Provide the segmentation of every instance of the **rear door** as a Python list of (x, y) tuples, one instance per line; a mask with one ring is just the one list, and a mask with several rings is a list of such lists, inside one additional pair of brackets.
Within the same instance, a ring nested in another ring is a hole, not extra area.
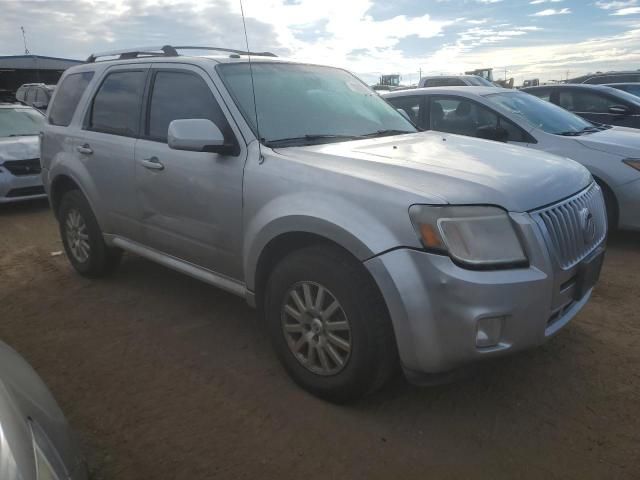
[(104, 73), (97, 88), (94, 92), (85, 115), (81, 143), (76, 146), (77, 153), (83, 162), (93, 184), (95, 199), (100, 205), (107, 221), (103, 227), (106, 233), (112, 233), (137, 241), (141, 240), (140, 216), (135, 191), (135, 173), (134, 150), (140, 128), (142, 99), (150, 65), (121, 65), (108, 68)]
[[(230, 116), (207, 72), (198, 67), (186, 64), (154, 64), (151, 74), (149, 89), (144, 108), (144, 128), (135, 150), (138, 203), (141, 205), (145, 244), (164, 253), (232, 278), (241, 278), (242, 212), (242, 180), (246, 150), (236, 126), (227, 120)], [(167, 144), (167, 133), (170, 122), (179, 119), (203, 119), (210, 119), (225, 135), (225, 142), (235, 144), (237, 148), (234, 155), (226, 155), (214, 153), (172, 150)]]

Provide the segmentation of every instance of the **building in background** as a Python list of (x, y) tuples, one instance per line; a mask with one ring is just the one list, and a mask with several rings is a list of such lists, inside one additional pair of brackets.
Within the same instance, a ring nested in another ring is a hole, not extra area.
[(35, 83), (56, 84), (63, 72), (70, 67), (84, 62), (79, 60), (33, 55), (18, 55), (14, 56), (0, 56), (0, 98), (15, 98), (15, 93), (20, 86), (26, 83)]

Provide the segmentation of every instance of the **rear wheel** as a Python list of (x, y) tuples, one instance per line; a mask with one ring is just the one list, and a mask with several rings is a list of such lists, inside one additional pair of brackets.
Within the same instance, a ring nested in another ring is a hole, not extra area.
[(88, 277), (98, 277), (110, 273), (116, 268), (120, 261), (122, 253), (120, 249), (111, 248), (106, 245), (96, 219), (84, 195), (79, 190), (73, 190), (64, 194), (59, 206), (59, 228), (66, 254), (74, 268), (81, 274)]
[(340, 249), (323, 246), (311, 246), (290, 254), (275, 267), (267, 283), (265, 299), (265, 313), (272, 342), (283, 365), (297, 383), (315, 395), (336, 402), (354, 400), (382, 386), (395, 370), (397, 356), (394, 337), (386, 307), (377, 288), (362, 265)]

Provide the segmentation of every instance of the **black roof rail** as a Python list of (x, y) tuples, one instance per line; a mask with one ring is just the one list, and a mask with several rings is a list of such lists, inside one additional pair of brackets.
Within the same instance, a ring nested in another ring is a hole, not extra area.
[(131, 59), (143, 57), (158, 56), (172, 57), (179, 56), (178, 50), (204, 50), (226, 52), (238, 55), (267, 56), (272, 57), (276, 57), (276, 55), (270, 52), (250, 52), (241, 50), (218, 47), (192, 46), (177, 46), (165, 45), (163, 46), (143, 47), (127, 49), (108, 51), (91, 54), (87, 59), (87, 63), (94, 63), (98, 58), (103, 57), (118, 56), (118, 59)]

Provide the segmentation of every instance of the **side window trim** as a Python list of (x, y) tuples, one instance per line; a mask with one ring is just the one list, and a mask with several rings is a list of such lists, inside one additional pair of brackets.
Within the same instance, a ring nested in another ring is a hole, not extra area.
[[(91, 96), (87, 106), (81, 126), (82, 130), (109, 135), (131, 138), (140, 138), (140, 119), (142, 111), (142, 105), (146, 90), (150, 69), (150, 65), (128, 65), (124, 68), (118, 68), (121, 67), (117, 65), (105, 70), (96, 86), (90, 94)], [(128, 135), (117, 133), (103, 131), (94, 129), (90, 127), (90, 121), (93, 113), (94, 103), (97, 96), (106, 80), (111, 74), (118, 73), (125, 73), (127, 72), (142, 72), (145, 76), (145, 86), (143, 89), (143, 93), (138, 103), (138, 131), (133, 135)]]
[[(167, 144), (165, 140), (152, 137), (149, 133), (150, 127), (151, 104), (154, 87), (157, 75), (162, 72), (171, 72), (187, 74), (203, 81), (206, 87), (209, 91), (212, 99), (217, 105), (226, 123), (229, 131), (233, 137), (228, 139), (239, 148), (239, 143), (229, 118), (222, 105), (204, 77), (204, 75), (189, 68), (185, 68), (180, 64), (175, 67), (161, 66), (152, 65), (148, 75), (143, 98), (144, 98), (141, 108), (142, 113), (140, 121), (139, 138), (144, 140)], [(186, 67), (194, 67), (200, 70), (200, 68), (187, 64)], [(217, 126), (224, 132), (223, 126)]]

